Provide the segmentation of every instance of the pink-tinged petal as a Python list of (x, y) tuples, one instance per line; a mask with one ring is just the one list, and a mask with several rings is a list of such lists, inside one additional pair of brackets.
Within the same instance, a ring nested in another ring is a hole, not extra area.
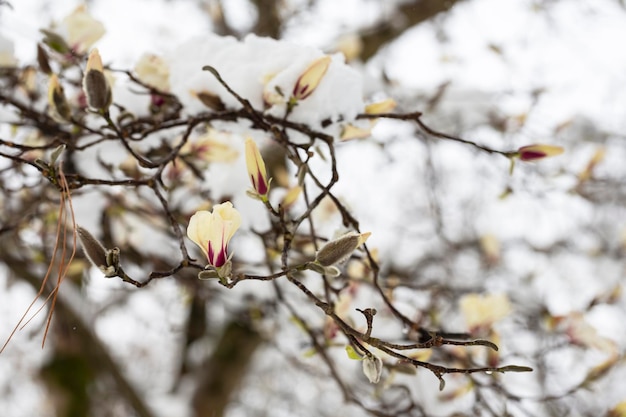
[(521, 154), (520, 159), (524, 161), (530, 161), (532, 160), (541, 159), (547, 156), (546, 154), (542, 152), (532, 151), (526, 151), (522, 153)]
[(211, 242), (208, 242), (207, 251), (207, 258), (209, 262), (209, 264), (214, 265), (215, 256), (215, 252), (213, 248), (213, 246)]
[(254, 181), (255, 187), (255, 188), (260, 195), (266, 195), (268, 191), (268, 187), (263, 176), (262, 175), (258, 175)]

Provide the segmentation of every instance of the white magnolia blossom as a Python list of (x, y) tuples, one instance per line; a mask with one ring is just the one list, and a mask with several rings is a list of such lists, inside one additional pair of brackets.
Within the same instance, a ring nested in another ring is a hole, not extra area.
[(213, 211), (197, 211), (191, 218), (187, 230), (187, 234), (190, 239), (199, 246), (207, 258), (209, 265), (219, 268), (225, 265), (229, 259), (227, 247), (230, 240), (241, 224), (241, 217), (239, 213), (233, 206), (231, 202), (227, 202), (213, 206)]
[(84, 53), (90, 49), (92, 45), (102, 37), (105, 33), (104, 25), (99, 21), (95, 19), (88, 13), (85, 4), (79, 6), (70, 14), (63, 19), (61, 27), (63, 34), (68, 45), (78, 53)]
[(467, 325), (470, 330), (474, 330), (478, 328), (490, 327), (494, 323), (502, 319), (510, 314), (512, 308), (509, 299), (506, 294), (467, 294), (460, 299), (460, 308)]
[(169, 91), (170, 86), (169, 81), (169, 68), (164, 59), (157, 55), (145, 53), (147, 54), (143, 54), (135, 66), (134, 70), (138, 79), (144, 83), (152, 87), (162, 91)]

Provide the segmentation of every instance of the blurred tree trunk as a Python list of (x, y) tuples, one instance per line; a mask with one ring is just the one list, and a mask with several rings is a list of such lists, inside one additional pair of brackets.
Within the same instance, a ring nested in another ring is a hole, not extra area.
[[(52, 331), (46, 343), (54, 343), (54, 354), (40, 372), (42, 377), (59, 403), (55, 405), (60, 417), (88, 417), (94, 404), (93, 392), (92, 388), (100, 382), (108, 383), (111, 389), (111, 396), (122, 401), (140, 417), (154, 417), (138, 391), (125, 377), (119, 365), (110, 354), (108, 348), (103, 344), (90, 327), (93, 320), (90, 316), (90, 311), (76, 287), (67, 278), (58, 294), (54, 315)], [(0, 241), (0, 252), (3, 256), (3, 261), (13, 276), (30, 284), (37, 292), (41, 284), (41, 277), (31, 271), (31, 261), (14, 254), (16, 248), (10, 246), (12, 240), (6, 239), (3, 245)], [(46, 288), (43, 298), (50, 294), (50, 288)], [(45, 309), (39, 314), (46, 314)], [(106, 409), (102, 414), (106, 415)]]
[(212, 355), (202, 367), (197, 388), (193, 399), (194, 417), (222, 417), (226, 408), (247, 372), (248, 367), (256, 350), (260, 345), (262, 340), (259, 334), (251, 328), (249, 323), (234, 321), (227, 325), (221, 338)]
[(260, 36), (267, 36), (276, 39), (280, 38), (282, 30), (281, 30), (283, 22), (280, 16), (279, 9), (281, 2), (276, 0), (253, 0), (253, 2), (256, 6), (258, 14), (258, 18), (255, 26), (252, 31), (254, 33)]
[(429, 20), (441, 13), (450, 10), (454, 5), (463, 0), (414, 0), (401, 5), (398, 9), (390, 18), (380, 22), (377, 26), (365, 30), (361, 35), (363, 46), (360, 57), (363, 62), (366, 62), (378, 52), (380, 48), (397, 38), (408, 29), (412, 28), (416, 25)]

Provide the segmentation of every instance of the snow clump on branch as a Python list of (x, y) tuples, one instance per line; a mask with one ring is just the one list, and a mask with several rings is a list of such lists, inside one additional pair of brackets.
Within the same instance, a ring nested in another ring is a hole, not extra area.
[[(171, 92), (179, 97), (189, 114), (207, 111), (207, 107), (198, 99), (198, 94), (202, 93), (217, 96), (227, 109), (239, 109), (242, 105), (209, 73), (200, 69), (207, 65), (215, 68), (230, 87), (243, 98), (249, 100), (254, 109), (279, 118), (284, 116), (290, 96), (298, 79), (311, 63), (325, 55), (315, 48), (250, 35), (239, 41), (232, 37), (208, 36), (187, 41), (166, 57), (170, 71)], [(320, 130), (324, 122), (353, 121), (357, 114), (364, 112), (363, 79), (358, 72), (346, 65), (341, 54), (332, 55), (332, 60), (323, 78), (313, 93), (304, 100), (300, 100), (289, 116), (289, 121), (306, 124)], [(338, 127), (330, 125), (326, 133), (338, 134)]]

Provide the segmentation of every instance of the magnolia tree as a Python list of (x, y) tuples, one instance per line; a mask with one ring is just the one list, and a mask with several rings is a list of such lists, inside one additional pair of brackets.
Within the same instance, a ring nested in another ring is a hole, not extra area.
[[(616, 279), (606, 279), (589, 293), (580, 309), (559, 313), (542, 294), (548, 287), (532, 283), (546, 270), (558, 275), (560, 263), (550, 264), (551, 255), (567, 263), (567, 237), (547, 238), (547, 245), (521, 233), (506, 240), (498, 236), (498, 224), (517, 223), (532, 229), (546, 226), (526, 219), (493, 219), (496, 230), (475, 226), (479, 211), (496, 215), (495, 204), (526, 205), (534, 213), (536, 200), (523, 194), (531, 180), (547, 205), (571, 204), (563, 195), (583, 196), (605, 154), (598, 149), (578, 174), (578, 185), (563, 192), (540, 167), (565, 156), (563, 146), (532, 140), (520, 143), (470, 137), (428, 124), (429, 113), (398, 104), (392, 97), (366, 92), (364, 75), (346, 62), (346, 54), (325, 54), (317, 49), (251, 35), (240, 40), (214, 35), (188, 41), (167, 55), (144, 54), (132, 69), (116, 68), (93, 46), (104, 33), (104, 27), (81, 6), (56, 26), (43, 30), (36, 63), (17, 65), (8, 40), (3, 40), (0, 61), (2, 234), (0, 255), (3, 277), (3, 294), (2, 353), (6, 387), (19, 381), (37, 400), (28, 407), (10, 390), (4, 405), (17, 404), (10, 415), (106, 416), (219, 415), (575, 415), (625, 415), (623, 397), (596, 401), (582, 389), (598, 390), (623, 373), (619, 341), (600, 334), (585, 318), (595, 308), (623, 305)], [(610, 270), (619, 264), (618, 250), (592, 254)], [(584, 245), (570, 251), (579, 257)]]

